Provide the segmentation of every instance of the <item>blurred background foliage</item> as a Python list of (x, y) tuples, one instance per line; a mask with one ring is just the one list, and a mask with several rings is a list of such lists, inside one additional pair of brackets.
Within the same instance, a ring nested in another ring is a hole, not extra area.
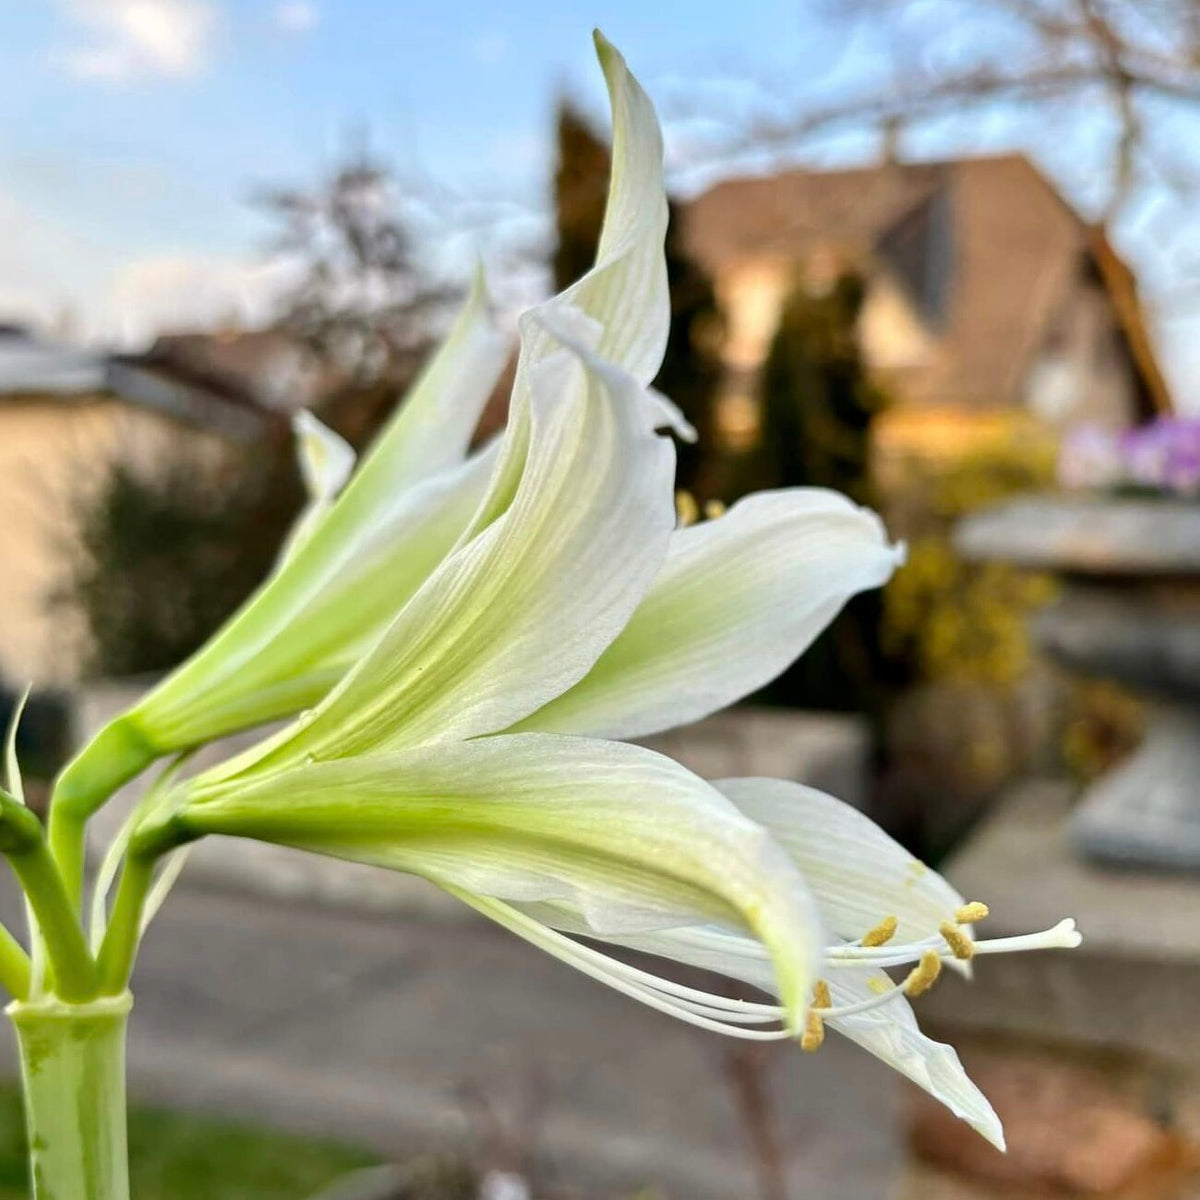
[(888, 487), (888, 507), (894, 511), (893, 528), (907, 540), (907, 561), (885, 590), (883, 641), (890, 655), (904, 658), (917, 678), (977, 682), (1009, 689), (1030, 670), (1031, 650), (1025, 626), (1030, 613), (1053, 599), (1053, 583), (1048, 577), (999, 563), (967, 563), (955, 553), (951, 540), (954, 525), (965, 515), (1023, 492), (1042, 490), (1054, 485), (1055, 443), (1024, 418), (1014, 418), (989, 445), (968, 447), (949, 461), (939, 463), (923, 459), (905, 464), (895, 471)]
[(302, 489), (286, 427), (274, 438), (216, 463), (183, 451), (161, 455), (151, 465), (131, 459), (116, 461), (99, 489), (85, 488), (76, 500), (76, 540), (68, 577), (55, 599), (69, 610), (83, 613), (86, 671), (96, 677), (118, 677), (165, 671), (198, 648), (269, 572), (285, 535), (302, 503)]

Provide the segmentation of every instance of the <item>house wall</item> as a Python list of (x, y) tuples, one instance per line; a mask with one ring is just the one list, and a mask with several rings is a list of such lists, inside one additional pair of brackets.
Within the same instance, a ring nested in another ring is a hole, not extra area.
[[(864, 358), (904, 407), (984, 413), (1024, 408), (1056, 428), (1087, 422), (1118, 429), (1137, 422), (1136, 378), (1132, 362), (1121, 338), (1110, 295), (1095, 277), (1078, 270), (1059, 282), (1055, 316), (1046, 340), (1030, 357), (1022, 385), (1006, 403), (980, 404), (977, 397), (961, 398), (952, 392), (926, 396), (928, 379), (936, 375), (955, 378), (944, 345), (919, 319), (902, 291), (884, 272), (871, 279), (859, 322)], [(716, 285), (727, 329), (722, 351), (724, 377), (718, 394), (716, 428), (724, 450), (738, 452), (752, 448), (760, 433), (758, 382), (797, 265), (780, 259), (754, 259), (731, 266), (717, 276)], [(1009, 358), (1020, 358), (1017, 333), (1012, 331)], [(908, 392), (905, 381), (924, 380), (914, 396)]]
[(1034, 358), (1026, 382), (1026, 402), (1033, 413), (1057, 427), (1089, 422), (1117, 431), (1136, 422), (1138, 413), (1134, 370), (1121, 336), (1108, 294), (1097, 282), (1086, 278), (1074, 282), (1064, 299), (1051, 334)]
[(936, 342), (917, 316), (898, 286), (884, 275), (872, 281), (865, 297), (858, 324), (863, 356), (873, 370), (890, 371), (917, 368), (927, 365), (936, 352)]
[(119, 459), (151, 467), (169, 449), (183, 448), (205, 456), (225, 453), (224, 443), (212, 435), (185, 427), (161, 415), (105, 397), (34, 396), (0, 399), (0, 679), (9, 685), (66, 683), (77, 677), (84, 656), (83, 623), (68, 611), (51, 607), (49, 599), (67, 580), (76, 540), (74, 515), (102, 485), (110, 465)]
[(719, 274), (715, 280), (716, 295), (725, 321), (725, 333), (721, 349), (723, 375), (716, 399), (715, 428), (717, 437), (726, 451), (737, 453), (750, 449), (758, 440), (761, 424), (758, 395), (760, 373), (776, 331), (792, 277), (793, 265), (780, 259), (749, 260)]

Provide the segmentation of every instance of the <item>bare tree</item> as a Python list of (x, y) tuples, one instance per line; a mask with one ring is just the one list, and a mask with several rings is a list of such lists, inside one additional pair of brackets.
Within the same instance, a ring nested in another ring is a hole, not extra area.
[(296, 267), (295, 282), (282, 298), (279, 325), (303, 340), (344, 379), (357, 388), (409, 376), (427, 345), (432, 329), (449, 297), (446, 290), (430, 282), (427, 266), (417, 255), (402, 197), (388, 168), (370, 154), (364, 146), (313, 188), (271, 188), (261, 191), (255, 201), (277, 228), (271, 251)]
[(868, 72), (866, 82), (839, 89), (831, 99), (753, 80), (753, 72), (724, 74), (700, 89), (693, 84), (678, 90), (672, 111), (679, 122), (705, 127), (708, 135), (690, 135), (690, 159), (704, 161), (735, 157), (757, 149), (787, 150), (839, 131), (873, 128), (889, 140), (930, 123), (999, 106), (1022, 106), (1042, 114), (1050, 106), (1105, 120), (1111, 132), (1106, 186), (1096, 216), (1114, 217), (1147, 176), (1178, 190), (1191, 190), (1197, 180), (1192, 148), (1171, 143), (1178, 130), (1171, 117), (1200, 115), (1200, 0), (832, 0), (814, 0), (802, 12), (830, 47), (848, 47), (865, 37), (883, 45), (887, 66)]

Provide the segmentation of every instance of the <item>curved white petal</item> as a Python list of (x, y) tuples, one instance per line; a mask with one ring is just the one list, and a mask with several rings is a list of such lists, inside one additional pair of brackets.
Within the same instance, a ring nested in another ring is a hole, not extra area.
[[(921, 1032), (910, 1004), (901, 996), (878, 1008), (852, 1016), (828, 1019), (830, 1026), (892, 1067), (943, 1104), (955, 1115), (969, 1124), (994, 1146), (1003, 1151), (1005, 1143), (1001, 1122), (988, 1100), (965, 1072), (954, 1048), (929, 1038)], [(892, 981), (881, 973), (862, 971), (830, 972), (827, 977), (834, 1005), (852, 1004), (869, 999), (873, 994), (870, 985), (871, 978), (891, 986)]]
[(887, 581), (903, 552), (889, 543), (877, 515), (826, 489), (794, 489), (750, 495), (717, 519), (676, 531), (663, 570), (624, 630), (581, 682), (524, 721), (520, 728), (624, 738), (643, 736), (698, 719), (729, 705), (774, 678), (805, 650), (853, 594)]
[(887, 916), (897, 917), (896, 943), (915, 941), (936, 933), (941, 922), (951, 920), (965, 900), (945, 879), (908, 852), (869, 818), (846, 803), (815, 789), (790, 781), (766, 778), (741, 778), (716, 781), (714, 785), (752, 820), (764, 826), (790, 854), (816, 898), (827, 927), (845, 940), (857, 940)]
[(460, 463), (465, 457), (484, 408), (503, 371), (509, 352), (509, 339), (497, 330), (489, 313), (490, 302), (483, 270), (477, 269), (466, 301), (449, 333), (367, 453), (355, 481), (355, 504), (375, 505), (397, 490), (412, 486)]
[(14, 705), (9, 719), (4, 742), (4, 758), (5, 786), (10, 795), (21, 804), (25, 804), (24, 784), (17, 753), (17, 741), (21, 719), (31, 693), (33, 684), (29, 681)]
[(336, 500), (328, 503), (347, 458), (315, 421), (304, 422), (305, 445), (315, 453), (311, 480), (326, 497), (292, 542), (278, 569), (209, 642), (125, 717), (147, 747), (164, 754), (296, 712), (317, 702), (380, 634), (437, 563), (451, 550), (478, 507), (495, 462), (495, 448), (463, 463), (469, 440), (506, 359), (504, 344), (489, 322), (485, 286), (479, 276), (450, 334)]
[(262, 760), (264, 767), (309, 755), (326, 758), (470, 737), (503, 730), (579, 680), (625, 624), (663, 563), (673, 524), (670, 502), (675, 457), (670, 441), (654, 432), (640, 385), (592, 355), (564, 350), (540, 363), (533, 376), (529, 443), (520, 479), (505, 510), (479, 534), (448, 557), (397, 617), (383, 638), (304, 724)]
[(494, 446), (452, 470), (392, 496), (374, 510), (369, 523), (342, 530), (339, 501), (276, 574), (267, 581), (205, 647), (138, 703), (128, 716), (161, 754), (298, 712), (317, 703), (381, 634), (400, 607), (414, 594), (455, 543), (484, 495), (496, 457)]
[[(913, 1009), (905, 997), (897, 995), (881, 1006), (850, 1016), (827, 1018), (827, 1024), (921, 1087), (1001, 1150), (1005, 1149), (1002, 1126), (990, 1103), (965, 1072), (953, 1047), (929, 1038), (920, 1031)], [(605, 939), (625, 947), (714, 972), (770, 993), (776, 991), (770, 963), (761, 946), (746, 936), (707, 927), (695, 927), (626, 934)], [(876, 994), (871, 985), (893, 987), (893, 982), (885, 973), (866, 969), (838, 969), (824, 974), (835, 1008), (871, 1000)], [(569, 905), (558, 901), (518, 905), (527, 918), (576, 934), (586, 932), (586, 927)]]
[(339, 494), (352, 472), (355, 464), (355, 452), (345, 439), (325, 425), (305, 409), (293, 416), (293, 426), (297, 444), (297, 455), (301, 476), (311, 501), (330, 503)]
[(309, 499), (305, 507), (296, 519), (281, 551), (276, 566), (277, 571), (311, 535), (330, 508), (353, 471), (356, 456), (352, 447), (339, 435), (304, 409), (293, 416), (293, 428), (296, 440), (298, 466)]
[(424, 875), (445, 886), (508, 901), (564, 899), (583, 914), (592, 933), (714, 921), (751, 931), (768, 949), (777, 986), (796, 1029), (808, 1002), (821, 940), (814, 906), (798, 872), (772, 838), (703, 781), (662, 755), (624, 744), (528, 733), (427, 746), (408, 751), (313, 763), (226, 779), (199, 776), (174, 819), (192, 832), (248, 836)]
[[(658, 373), (671, 321), (664, 246), (667, 217), (662, 138), (654, 108), (617, 50), (597, 32), (594, 41), (607, 85), (612, 113), (613, 137), (609, 190), (595, 264), (582, 278), (556, 296), (522, 314), (518, 322), (521, 342), (503, 455), (491, 492), (465, 536), (470, 539), (482, 531), (508, 506), (522, 471), (529, 438), (530, 385), (538, 364), (567, 341), (585, 347), (645, 385)], [(675, 407), (656, 392), (646, 391), (643, 399), (658, 425), (670, 425), (686, 438), (695, 434)]]
[[(543, 306), (547, 309), (570, 307), (580, 310), (600, 325), (597, 353), (621, 367), (645, 385), (658, 373), (666, 346), (670, 315), (664, 248), (667, 214), (662, 139), (654, 107), (618, 52), (598, 31), (594, 40), (609, 92), (613, 127), (612, 162), (608, 196), (594, 267), (581, 279)], [(554, 348), (534, 329), (525, 351), (531, 364)]]

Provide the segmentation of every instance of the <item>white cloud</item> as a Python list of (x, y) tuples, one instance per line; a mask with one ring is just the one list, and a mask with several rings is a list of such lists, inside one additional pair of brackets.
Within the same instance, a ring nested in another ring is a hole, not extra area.
[(112, 279), (104, 307), (113, 323), (108, 332), (127, 344), (144, 343), (160, 332), (210, 328), (220, 325), (246, 326), (259, 324), (267, 319), (292, 270), (285, 265), (242, 258), (181, 253), (152, 256), (131, 261)]
[(288, 34), (301, 35), (309, 33), (319, 24), (320, 14), (317, 5), (309, 0), (282, 0), (275, 7), (273, 15), (274, 22), (279, 29)]
[(207, 65), (218, 20), (217, 8), (207, 0), (65, 0), (65, 16), (77, 33), (74, 42), (56, 52), (55, 59), (70, 75), (86, 80), (117, 83), (144, 76), (191, 77), (201, 72)]
[(0, 321), (27, 322), (42, 330), (58, 327), (69, 313), (72, 335), (92, 343), (117, 344), (134, 350), (144, 347), (157, 333), (231, 323), (252, 325), (267, 321), (281, 292), (294, 277), (295, 268), (280, 262), (265, 262), (249, 254), (217, 254), (183, 251), (133, 256), (125, 249), (85, 235), (0, 188)]

